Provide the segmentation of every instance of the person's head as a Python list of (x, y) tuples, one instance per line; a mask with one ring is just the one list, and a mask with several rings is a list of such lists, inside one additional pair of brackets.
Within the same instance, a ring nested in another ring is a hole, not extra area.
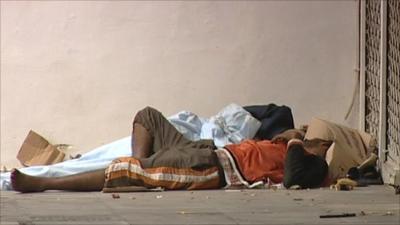
[(301, 188), (313, 188), (321, 186), (327, 177), (328, 173), (328, 165), (325, 159), (315, 154), (309, 154), (305, 152), (304, 146), (301, 140), (292, 139), (288, 144), (288, 152), (285, 160), (284, 177), (283, 183), (286, 188), (290, 188), (293, 186), (298, 186)]

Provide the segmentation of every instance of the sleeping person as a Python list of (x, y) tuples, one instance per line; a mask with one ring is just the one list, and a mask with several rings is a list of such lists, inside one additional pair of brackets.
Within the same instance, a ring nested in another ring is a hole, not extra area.
[[(269, 140), (276, 135), (286, 130), (294, 128), (293, 116), (290, 108), (286, 106), (279, 106), (273, 103), (265, 105), (254, 105), (241, 107), (239, 104), (231, 103), (223, 108), (216, 114), (208, 118), (199, 116), (192, 112), (184, 110), (168, 117), (168, 121), (186, 138), (193, 141), (204, 139), (212, 139), (214, 143), (217, 147), (222, 147), (229, 144), (236, 144), (246, 139), (250, 139)], [(132, 155), (131, 146), (132, 145), (131, 136), (114, 141), (99, 147), (85, 153), (79, 158), (66, 161), (50, 165), (44, 165), (24, 167), (19, 170), (28, 175), (44, 177), (59, 177), (98, 170), (104, 169), (116, 158)], [(0, 172), (0, 190), (12, 190), (10, 176), (10, 172)]]
[(193, 141), (186, 138), (156, 109), (147, 107), (137, 113), (134, 119), (132, 138), (132, 156), (117, 158), (105, 169), (59, 177), (39, 177), (27, 175), (15, 169), (11, 174), (11, 181), (13, 189), (20, 192), (38, 192), (48, 190), (99, 191), (105, 188), (113, 188), (135, 186), (150, 188), (160, 187), (170, 190), (188, 190), (239, 187), (253, 187), (257, 185), (269, 183), (283, 183), (286, 188), (296, 184), (303, 188), (319, 187), (326, 179), (328, 172), (328, 165), (315, 148), (319, 149), (320, 143), (308, 145), (301, 141), (304, 135), (304, 131), (298, 130), (289, 130), (275, 137), (272, 141), (266, 140), (244, 140), (237, 144), (228, 144), (223, 147), (217, 147), (212, 140), (203, 140)]

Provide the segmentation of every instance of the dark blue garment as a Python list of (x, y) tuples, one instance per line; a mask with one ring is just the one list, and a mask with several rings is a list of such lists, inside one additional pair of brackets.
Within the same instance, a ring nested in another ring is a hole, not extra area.
[(267, 105), (261, 105), (245, 106), (244, 109), (250, 113), (254, 117), (259, 120), (262, 124), (254, 138), (264, 140), (270, 140), (276, 135), (285, 131), (289, 129), (293, 129), (294, 125), (292, 113), (290, 108), (286, 106), (278, 106), (272, 103)]

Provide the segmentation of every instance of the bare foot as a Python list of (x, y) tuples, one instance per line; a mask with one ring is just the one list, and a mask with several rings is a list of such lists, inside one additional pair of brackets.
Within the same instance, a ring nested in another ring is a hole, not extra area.
[(26, 193), (27, 192), (40, 192), (44, 191), (44, 190), (41, 179), (43, 178), (27, 175), (14, 168), (11, 172), (11, 183), (14, 190), (20, 192)]

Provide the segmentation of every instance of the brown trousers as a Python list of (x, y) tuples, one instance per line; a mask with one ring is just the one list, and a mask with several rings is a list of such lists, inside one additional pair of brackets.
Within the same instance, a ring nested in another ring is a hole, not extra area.
[(147, 107), (137, 113), (134, 122), (140, 124), (149, 132), (153, 139), (152, 154), (149, 158), (140, 159), (143, 168), (165, 167), (184, 168), (188, 168), (202, 170), (216, 166), (220, 167), (218, 159), (214, 151), (216, 148), (212, 140), (208, 140), (192, 141), (185, 138), (160, 112), (155, 109), (150, 107)]

